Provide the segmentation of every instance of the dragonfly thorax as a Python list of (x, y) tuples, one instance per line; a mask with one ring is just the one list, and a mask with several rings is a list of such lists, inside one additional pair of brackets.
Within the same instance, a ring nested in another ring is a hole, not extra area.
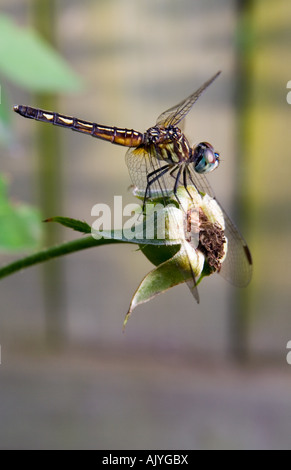
[(153, 148), (155, 155), (159, 160), (163, 160), (167, 162), (172, 164), (181, 162), (186, 161), (189, 159), (191, 151), (188, 141), (185, 136), (179, 128), (173, 126), (165, 127), (156, 126), (149, 129), (145, 134), (145, 145)]
[(148, 129), (145, 134), (145, 138), (146, 144), (160, 144), (170, 142), (174, 140), (179, 140), (183, 134), (179, 128), (172, 126), (166, 127), (156, 126), (155, 126)]

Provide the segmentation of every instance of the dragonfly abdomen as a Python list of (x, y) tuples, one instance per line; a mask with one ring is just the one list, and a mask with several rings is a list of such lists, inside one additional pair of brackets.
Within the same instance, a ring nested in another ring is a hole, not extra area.
[[(92, 127), (91, 136), (102, 139), (118, 145), (129, 147), (136, 147), (142, 144), (144, 139), (143, 134), (139, 132), (132, 129), (101, 126), (93, 122)], [(83, 124), (83, 121), (79, 121), (78, 124)]]
[(99, 125), (99, 124), (60, 114), (26, 106), (18, 105), (14, 107), (14, 111), (24, 117), (37, 120), (38, 121), (50, 123), (57, 126), (68, 128), (74, 131), (87, 134), (100, 139), (108, 141), (115, 144), (130, 147), (136, 147), (143, 143), (144, 137), (142, 133), (124, 128), (119, 128)]

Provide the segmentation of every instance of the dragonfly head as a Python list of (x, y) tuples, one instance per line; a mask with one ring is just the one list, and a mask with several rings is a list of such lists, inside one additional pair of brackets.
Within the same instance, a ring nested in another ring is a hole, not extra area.
[(193, 161), (194, 166), (194, 170), (198, 173), (207, 173), (212, 171), (217, 168), (220, 162), (220, 158), (219, 153), (215, 152), (213, 146), (206, 142), (203, 142), (194, 147), (193, 148), (193, 152), (191, 160)]

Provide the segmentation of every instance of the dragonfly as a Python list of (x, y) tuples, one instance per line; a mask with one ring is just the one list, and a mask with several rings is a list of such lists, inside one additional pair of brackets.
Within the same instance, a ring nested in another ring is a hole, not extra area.
[[(178, 188), (182, 186), (187, 190), (188, 185), (194, 186), (200, 195), (207, 194), (217, 201), (223, 212), (225, 224), (224, 233), (228, 240), (227, 255), (220, 267), (219, 272), (229, 282), (239, 287), (244, 287), (249, 283), (252, 273), (252, 259), (250, 251), (246, 242), (233, 222), (219, 203), (205, 175), (216, 169), (220, 162), (220, 156), (209, 142), (202, 142), (191, 147), (190, 143), (178, 125), (182, 122), (202, 93), (211, 85), (221, 72), (218, 72), (188, 97), (164, 112), (158, 118), (155, 125), (143, 133), (136, 130), (102, 125), (61, 114), (27, 106), (19, 105), (14, 106), (14, 111), (24, 117), (66, 128), (118, 145), (129, 147), (126, 156), (126, 161), (131, 178), (137, 194), (143, 194), (144, 204), (157, 193), (163, 194), (165, 198), (174, 193), (179, 204), (177, 193)], [(199, 303), (199, 295), (197, 290), (195, 277), (192, 269), (192, 280), (187, 282), (194, 297)]]

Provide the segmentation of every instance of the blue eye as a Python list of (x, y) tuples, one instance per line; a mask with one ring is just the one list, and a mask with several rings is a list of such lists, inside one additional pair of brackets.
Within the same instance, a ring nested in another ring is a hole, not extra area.
[(204, 142), (197, 145), (193, 150), (193, 154), (192, 159), (194, 166), (195, 172), (200, 173), (207, 173), (212, 171), (218, 167), (219, 163), (219, 153), (215, 152), (212, 146), (208, 142)]

